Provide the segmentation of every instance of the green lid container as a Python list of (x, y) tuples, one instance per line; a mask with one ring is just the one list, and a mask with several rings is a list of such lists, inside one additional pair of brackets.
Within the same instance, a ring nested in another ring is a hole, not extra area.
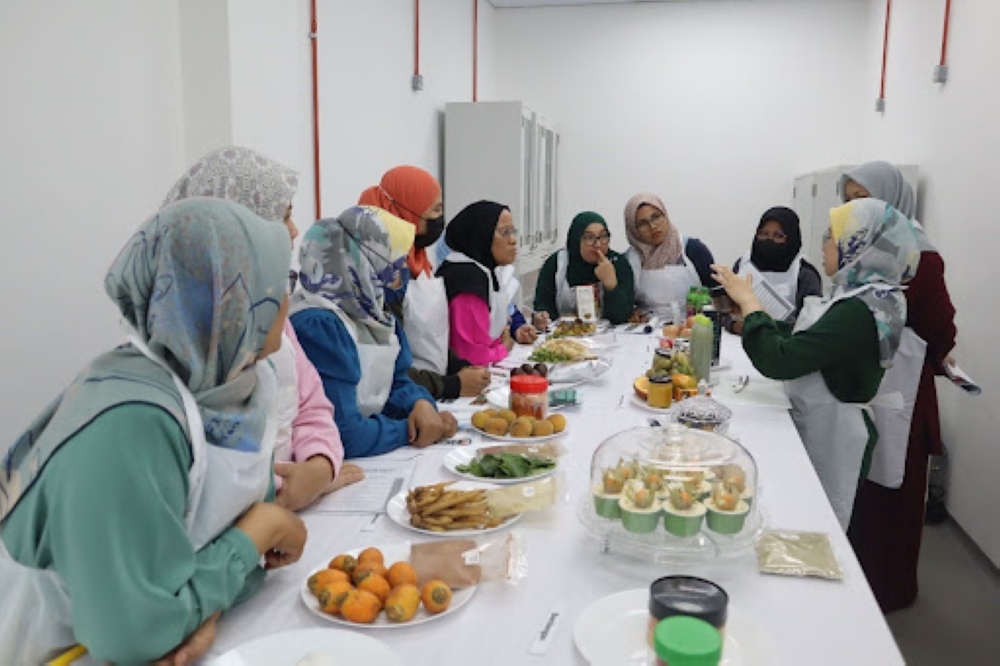
[(663, 620), (657, 624), (654, 636), (655, 653), (660, 660), (671, 666), (717, 666), (721, 660), (723, 643), (720, 632), (710, 624), (697, 618), (685, 616), (674, 616)]

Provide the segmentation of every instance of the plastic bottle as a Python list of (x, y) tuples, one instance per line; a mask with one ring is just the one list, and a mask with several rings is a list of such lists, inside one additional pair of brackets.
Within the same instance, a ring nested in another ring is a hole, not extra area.
[(722, 637), (717, 629), (705, 621), (692, 617), (674, 616), (663, 620), (657, 624), (654, 636), (655, 653), (658, 665), (669, 666), (715, 666), (721, 662), (723, 644)]
[(710, 382), (710, 372), (712, 363), (713, 343), (713, 325), (711, 320), (703, 314), (699, 314), (695, 317), (694, 326), (691, 333), (691, 361), (696, 379)]
[(713, 337), (712, 366), (718, 366), (720, 359), (722, 321), (721, 313), (712, 305), (707, 305), (702, 308), (702, 313), (712, 321), (713, 329)]

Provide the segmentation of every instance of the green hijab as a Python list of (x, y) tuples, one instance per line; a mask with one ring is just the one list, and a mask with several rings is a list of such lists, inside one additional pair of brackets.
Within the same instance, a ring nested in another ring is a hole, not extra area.
[[(595, 273), (596, 265), (586, 262), (580, 253), (580, 248), (585, 231), (592, 223), (598, 223), (606, 230), (608, 230), (607, 224), (603, 217), (596, 212), (586, 211), (578, 214), (573, 219), (568, 232), (566, 249), (569, 261), (567, 267), (566, 277), (568, 284), (572, 287), (600, 282)], [(606, 256), (610, 260), (619, 255), (609, 248)]]
[[(105, 280), (105, 291), (142, 341), (177, 374), (197, 402), (208, 445), (245, 451), (258, 450), (265, 430), (268, 395), (259, 388), (254, 365), (279, 311), (286, 289), (291, 243), (284, 227), (265, 221), (241, 205), (218, 199), (192, 198), (164, 207), (138, 230), (116, 258)], [(60, 446), (106, 412), (119, 405), (139, 403), (162, 407), (188, 432), (181, 396), (168, 373), (129, 344), (96, 358), (5, 452), (0, 453), (0, 521), (7, 517), (41, 473)], [(127, 442), (120, 442), (122, 455), (129, 455)]]

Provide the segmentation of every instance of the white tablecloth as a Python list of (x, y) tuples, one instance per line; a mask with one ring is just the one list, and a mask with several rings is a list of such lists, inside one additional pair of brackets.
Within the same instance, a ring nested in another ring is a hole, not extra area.
[[(705, 577), (721, 585), (730, 595), (731, 609), (754, 624), (767, 643), (770, 664), (899, 664), (904, 663), (851, 549), (834, 516), (786, 410), (767, 406), (774, 389), (753, 370), (737, 339), (726, 334), (721, 355), (732, 362), (732, 369), (717, 374), (723, 387), (741, 373), (753, 376), (744, 405), (734, 395), (727, 402), (734, 412), (731, 430), (758, 461), (761, 480), (759, 500), (771, 527), (829, 533), (846, 578), (841, 582), (760, 575), (753, 553), (741, 559), (683, 567), (647, 564), (615, 554), (603, 554), (578, 520), (575, 506), (588, 491), (591, 455), (606, 437), (629, 427), (645, 425), (650, 414), (630, 403), (631, 381), (648, 367), (656, 337), (619, 333), (613, 370), (584, 388), (585, 404), (566, 409), (571, 431), (563, 442), (571, 452), (563, 461), (566, 494), (555, 508), (526, 516), (514, 527), (527, 545), (530, 573), (517, 587), (499, 583), (482, 585), (470, 603), (454, 615), (423, 626), (378, 630), (358, 628), (389, 644), (410, 664), (585, 664), (574, 644), (573, 629), (579, 613), (593, 601), (622, 590), (645, 587), (658, 576), (683, 573)], [(334, 626), (307, 611), (300, 598), (300, 586), (310, 570), (346, 550), (396, 542), (430, 540), (381, 517), (373, 531), (361, 531), (371, 516), (335, 516), (306, 511), (303, 516), (310, 532), (305, 552), (299, 563), (270, 573), (263, 589), (223, 618), (212, 656), (264, 634), (301, 628)], [(433, 447), (424, 450), (404, 449), (389, 455), (413, 455), (415, 485), (455, 478), (441, 466), (448, 449)], [(564, 610), (546, 656), (529, 655), (528, 650), (554, 608)], [(458, 414), (471, 414), (468, 405), (456, 407)]]

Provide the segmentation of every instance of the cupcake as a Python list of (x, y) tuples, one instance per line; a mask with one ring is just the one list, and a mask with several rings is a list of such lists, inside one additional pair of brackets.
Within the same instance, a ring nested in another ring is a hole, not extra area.
[(621, 467), (605, 468), (601, 483), (593, 488), (595, 511), (599, 516), (609, 519), (617, 519), (621, 518), (619, 502), (623, 488), (627, 479)]
[(707, 511), (707, 524), (709, 529), (720, 534), (736, 534), (743, 529), (749, 510), (749, 504), (743, 500), (739, 491), (732, 483), (716, 482), (712, 491), (712, 496), (704, 501)]
[(659, 520), (660, 510), (660, 505), (655, 498), (655, 494), (651, 491), (637, 478), (626, 482), (622, 496), (619, 500), (619, 504), (623, 526), (630, 532), (639, 533), (649, 533), (655, 531)]
[(705, 515), (706, 509), (684, 485), (671, 488), (669, 498), (663, 502), (665, 529), (672, 534), (682, 537), (693, 536), (699, 532)]
[(752, 505), (753, 501), (753, 493), (751, 489), (747, 487), (745, 470), (738, 465), (732, 464), (728, 464), (720, 467), (718, 472), (718, 476), (722, 482), (732, 485), (740, 494), (740, 496), (748, 505)]

